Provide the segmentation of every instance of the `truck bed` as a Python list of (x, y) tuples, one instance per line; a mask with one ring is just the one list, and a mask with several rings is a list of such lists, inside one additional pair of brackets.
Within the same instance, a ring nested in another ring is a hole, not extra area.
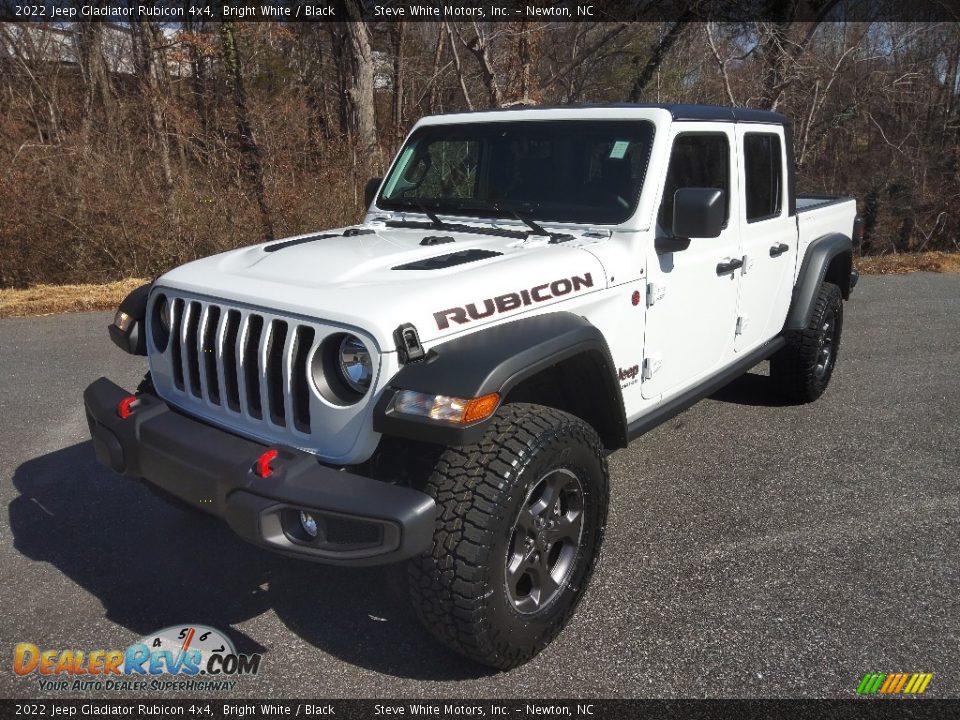
[[(841, 232), (848, 237), (852, 237), (854, 220), (856, 215), (856, 203), (853, 197), (817, 195), (798, 195), (796, 200), (798, 236), (798, 258), (803, 258), (810, 243), (818, 238), (831, 233)], [(794, 270), (794, 281), (796, 281), (800, 268), (799, 261)]]

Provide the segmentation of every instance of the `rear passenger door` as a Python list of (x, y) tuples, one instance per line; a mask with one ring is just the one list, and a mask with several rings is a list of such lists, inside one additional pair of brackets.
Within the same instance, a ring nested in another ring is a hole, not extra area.
[(718, 238), (691, 238), (688, 248), (671, 252), (658, 251), (653, 242), (647, 250), (648, 288), (642, 392), (644, 398), (675, 394), (695, 384), (733, 358), (733, 334), (738, 295), (739, 269), (723, 269), (739, 260), (739, 200), (735, 154), (735, 127), (732, 123), (674, 123), (670, 160), (661, 195), (661, 203), (657, 218), (657, 237), (668, 237), (671, 231), (675, 191), (685, 187), (722, 188), (726, 197), (726, 222)]
[(787, 170), (783, 126), (738, 124), (736, 130), (738, 149), (739, 176), (742, 180), (742, 198), (737, 207), (744, 264), (741, 273), (734, 345), (737, 352), (750, 350), (778, 334), (783, 327), (792, 294), (792, 282), (797, 250), (797, 231), (794, 219), (788, 215), (787, 198)]

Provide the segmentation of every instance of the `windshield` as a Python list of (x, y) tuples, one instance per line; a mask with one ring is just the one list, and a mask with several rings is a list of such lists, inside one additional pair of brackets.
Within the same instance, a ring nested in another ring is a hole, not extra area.
[(385, 181), (377, 205), (383, 209), (495, 217), (521, 216), (537, 220), (594, 224), (619, 224), (628, 219), (636, 208), (646, 171), (655, 127), (649, 121), (587, 120), (497, 122), (424, 126), (413, 133)]

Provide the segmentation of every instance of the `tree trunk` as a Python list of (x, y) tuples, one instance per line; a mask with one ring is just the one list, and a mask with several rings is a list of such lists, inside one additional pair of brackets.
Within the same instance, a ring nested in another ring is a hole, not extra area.
[(200, 26), (195, 27), (193, 23), (187, 23), (187, 28), (190, 35), (190, 41), (186, 43), (191, 70), (190, 79), (191, 92), (195, 111), (199, 120), (202, 132), (204, 142), (210, 129), (210, 116), (209, 99), (207, 93), (207, 60), (200, 46), (201, 32)]
[(344, 23), (352, 72), (347, 84), (348, 120), (348, 127), (361, 157), (368, 159), (372, 157), (377, 145), (377, 136), (374, 97), (374, 65), (368, 27), (362, 20), (360, 13), (353, 0), (346, 2), (347, 14), (351, 21)]
[(634, 80), (630, 95), (630, 102), (638, 102), (643, 99), (646, 87), (658, 70), (665, 57), (687, 27), (683, 18), (672, 24), (666, 32), (651, 47), (647, 61)]
[(166, 216), (169, 227), (174, 230), (178, 225), (175, 196), (175, 182), (170, 159), (170, 145), (165, 123), (164, 95), (160, 86), (160, 73), (166, 73), (166, 68), (162, 61), (159, 65), (156, 61), (154, 47), (157, 28), (144, 19), (133, 24), (133, 35), (138, 76), (141, 94), (146, 107), (149, 124), (157, 143), (161, 169)]
[(428, 104), (428, 110), (431, 115), (437, 111), (437, 100), (440, 88), (439, 76), (444, 47), (445, 47), (444, 36), (445, 23), (439, 23), (435, 50), (433, 59), (432, 72), (430, 79), (430, 88)]
[(403, 118), (404, 66), (403, 57), (405, 24), (401, 22), (396, 22), (393, 33), (394, 45), (393, 80), (393, 99), (392, 108), (394, 131), (397, 137), (401, 137), (403, 130)]
[(519, 75), (517, 84), (519, 91), (518, 100), (520, 104), (534, 104), (540, 100), (540, 92), (535, 82), (534, 74), (539, 58), (539, 33), (536, 27), (532, 27), (525, 21), (521, 21), (518, 42), (518, 67)]
[(326, 24), (333, 49), (333, 58), (336, 75), (336, 85), (338, 101), (337, 110), (338, 129), (341, 137), (349, 134), (348, 81), (351, 71), (349, 60), (347, 56), (347, 45), (345, 27), (345, 23), (338, 22)]
[[(476, 58), (480, 66), (482, 79), (488, 92), (491, 107), (501, 107), (504, 101), (502, 92), (498, 82), (496, 73), (490, 56), (488, 39), (479, 22), (473, 22), (475, 36), (470, 42), (466, 41), (457, 28), (457, 34), (463, 44)], [(459, 66), (459, 61), (457, 61), (458, 73), (462, 77)]]
[(272, 215), (267, 201), (262, 162), (262, 151), (256, 140), (249, 114), (242, 70), (242, 61), (231, 22), (223, 22), (220, 26), (221, 43), (228, 80), (232, 91), (240, 150), (245, 162), (248, 178), (253, 190), (260, 213), (263, 236), (265, 240), (271, 240), (275, 238)]
[(85, 93), (81, 131), (84, 153), (89, 155), (93, 141), (92, 127), (96, 126), (107, 129), (111, 126), (111, 114), (112, 98), (109, 75), (103, 53), (102, 34), (103, 26), (99, 23), (76, 23), (77, 54), (81, 72), (85, 85)]

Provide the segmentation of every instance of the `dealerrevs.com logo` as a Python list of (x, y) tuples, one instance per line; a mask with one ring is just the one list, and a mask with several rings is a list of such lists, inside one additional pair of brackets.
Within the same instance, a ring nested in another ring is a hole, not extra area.
[(13, 671), (21, 677), (36, 677), (41, 691), (229, 691), (234, 689), (240, 677), (257, 676), (262, 658), (261, 654), (239, 654), (228, 636), (213, 628), (193, 623), (166, 628), (146, 636), (125, 649), (106, 650), (42, 649), (31, 643), (19, 643), (14, 648)]

